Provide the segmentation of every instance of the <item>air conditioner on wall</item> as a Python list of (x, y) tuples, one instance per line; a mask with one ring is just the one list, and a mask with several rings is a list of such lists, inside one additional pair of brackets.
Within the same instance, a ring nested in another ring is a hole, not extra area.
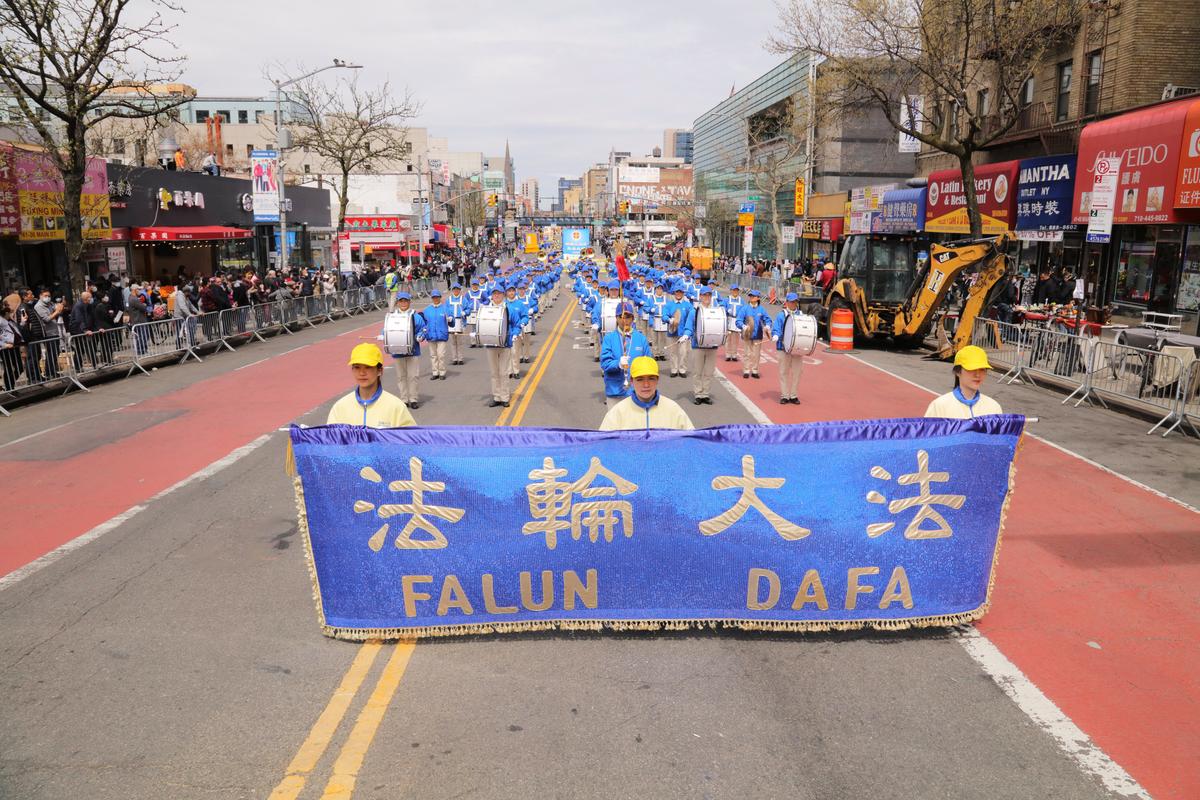
[(1200, 94), (1200, 87), (1192, 87), (1178, 86), (1169, 83), (1163, 88), (1162, 100), (1167, 100), (1196, 94)]

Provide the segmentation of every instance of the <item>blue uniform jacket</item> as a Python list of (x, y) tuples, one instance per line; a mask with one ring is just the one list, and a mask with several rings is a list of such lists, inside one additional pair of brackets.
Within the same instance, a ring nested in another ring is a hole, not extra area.
[(436, 306), (431, 305), (422, 311), (421, 315), (424, 319), (424, 332), (425, 340), (440, 342), (449, 340), (450, 321), (453, 316), (453, 310), (445, 303)]
[(770, 316), (761, 306), (755, 307), (747, 303), (741, 306), (737, 319), (738, 330), (743, 330), (747, 324), (752, 326), (751, 339), (760, 341), (764, 335), (764, 327), (770, 323)]
[(625, 370), (620, 367), (621, 355), (627, 355), (630, 363), (638, 356), (653, 356), (649, 342), (643, 334), (635, 329), (631, 329), (629, 336), (624, 338), (618, 330), (606, 334), (603, 340), (600, 357), (600, 366), (604, 381), (605, 393), (607, 397), (624, 397), (629, 395), (631, 390), (625, 384)]
[(508, 309), (508, 323), (506, 335), (506, 347), (511, 347), (513, 339), (520, 334), (523, 328), (528, 323), (528, 309), (524, 302), (518, 298), (505, 302)]
[(678, 337), (692, 337), (693, 333), (695, 308), (686, 297), (678, 301), (672, 299), (666, 304), (665, 315), (668, 321), (674, 316), (676, 310), (680, 310), (679, 326), (674, 335)]

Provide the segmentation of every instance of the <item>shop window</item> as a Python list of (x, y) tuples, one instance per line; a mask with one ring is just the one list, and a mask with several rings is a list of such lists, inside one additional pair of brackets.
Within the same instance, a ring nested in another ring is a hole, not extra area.
[(248, 122), (249, 114), (248, 110), (240, 110), (237, 112), (238, 118), (238, 124), (247, 124)]
[(200, 109), (194, 111), (195, 119), (195, 123), (203, 123), (207, 121), (210, 113), (206, 110), (198, 110)]
[(1102, 79), (1103, 61), (1101, 51), (1096, 51), (1087, 55), (1087, 64), (1088, 68), (1084, 107), (1084, 115), (1094, 115), (1099, 113), (1100, 107), (1100, 91)]
[(1070, 97), (1073, 68), (1073, 61), (1067, 61), (1059, 64), (1057, 70), (1056, 121), (1060, 122), (1068, 119), (1070, 111)]

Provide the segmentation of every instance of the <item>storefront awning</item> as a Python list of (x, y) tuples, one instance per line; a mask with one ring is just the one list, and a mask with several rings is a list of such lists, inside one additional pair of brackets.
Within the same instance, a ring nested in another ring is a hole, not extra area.
[(1078, 173), (1074, 189), (1073, 222), (1086, 225), (1089, 221), (1090, 201), (1095, 182), (1094, 167), (1099, 157), (1121, 157), (1121, 162), (1113, 221), (1117, 224), (1169, 224), (1194, 220), (1193, 199), (1189, 187), (1188, 170), (1180, 168), (1200, 137), (1193, 140), (1191, 133), (1200, 131), (1200, 116), (1188, 114), (1200, 104), (1200, 99), (1185, 98), (1130, 112), (1086, 126), (1081, 133), (1078, 152)]
[(138, 227), (132, 228), (132, 239), (136, 242), (171, 241), (224, 240), (250, 238), (254, 235), (252, 230), (222, 226), (193, 226), (191, 227)]

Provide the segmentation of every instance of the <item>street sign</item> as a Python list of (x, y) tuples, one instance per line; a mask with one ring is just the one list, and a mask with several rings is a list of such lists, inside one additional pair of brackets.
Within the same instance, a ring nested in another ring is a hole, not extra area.
[(416, 197), (412, 199), (412, 204), (419, 205), (426, 205), (430, 202), (428, 198), (420, 197)]
[(1094, 183), (1090, 198), (1089, 221), (1085, 240), (1090, 243), (1106, 243), (1110, 241), (1117, 195), (1118, 181), (1121, 170), (1122, 157), (1105, 157), (1096, 159), (1094, 171)]
[(755, 218), (753, 212), (741, 212), (738, 216), (738, 224), (740, 227), (751, 228), (755, 225)]
[(750, 202), (741, 204), (739, 210), (739, 214), (754, 214), (756, 210), (755, 204)]

